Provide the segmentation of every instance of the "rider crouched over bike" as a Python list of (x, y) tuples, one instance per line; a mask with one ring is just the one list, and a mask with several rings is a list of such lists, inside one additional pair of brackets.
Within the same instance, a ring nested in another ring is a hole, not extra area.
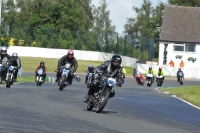
[(43, 79), (43, 82), (45, 82), (46, 74), (46, 67), (44, 61), (41, 61), (39, 66), (35, 69), (35, 75), (36, 73), (35, 78), (35, 82), (38, 75), (37, 71), (39, 70), (37, 69), (43, 69), (43, 73), (42, 73), (44, 81)]
[(75, 74), (77, 67), (78, 69), (78, 63), (75, 57), (74, 56), (74, 51), (70, 49), (67, 53), (67, 55), (65, 55), (61, 58), (60, 59), (58, 62), (58, 67), (56, 71), (57, 75), (56, 73), (57, 80), (56, 78), (56, 83), (57, 83), (61, 76), (61, 71), (60, 67), (64, 66), (66, 63), (72, 64), (71, 65), (71, 69), (69, 70), (69, 74), (67, 80), (69, 85), (73, 84), (72, 83), (72, 81), (75, 75), (74, 72)]
[[(153, 75), (152, 79), (153, 77), (152, 82), (154, 82), (155, 71), (152, 69), (152, 66), (149, 66), (149, 68), (146, 72), (146, 76), (147, 74), (152, 74)], [(147, 78), (148, 77), (146, 77), (146, 78)], [(146, 80), (147, 82), (147, 79)]]
[(89, 73), (90, 73), (94, 74), (92, 76), (92, 82), (94, 80), (95, 76), (94, 72), (95, 74), (95, 66), (94, 68), (91, 64), (89, 65), (88, 66), (88, 70), (86, 71), (87, 73), (85, 80), (85, 84), (87, 84), (88, 77)]
[[(157, 72), (157, 75), (162, 75), (163, 76), (162, 81), (164, 81), (165, 76), (164, 78), (165, 75), (163, 70), (161, 66), (160, 66)], [(156, 81), (157, 83), (157, 79), (156, 77)]]
[(141, 72), (140, 74), (140, 72), (136, 70), (135, 73), (135, 77), (137, 84), (140, 84), (139, 77), (141, 77), (142, 81), (145, 82), (144, 76), (143, 76)]
[[(101, 64), (101, 65), (96, 67), (96, 73), (98, 73), (98, 75), (95, 80), (94, 79), (89, 89), (84, 101), (86, 104), (88, 101), (90, 96), (93, 95), (95, 90), (99, 85), (102, 79), (102, 76), (106, 75), (113, 78), (116, 78), (117, 83), (116, 84), (121, 87), (124, 82), (124, 79), (122, 73), (122, 66), (121, 68), (122, 59), (120, 55), (113, 55), (111, 59), (111, 60), (106, 61)], [(114, 97), (115, 93), (115, 91), (113, 90), (111, 90), (110, 96), (111, 97), (109, 98)]]
[(20, 58), (19, 58), (17, 53), (13, 53), (10, 61), (10, 64), (15, 67), (15, 73), (14, 74), (15, 82), (17, 82), (17, 79), (18, 69), (22, 68), (21, 67), (21, 62)]
[(11, 57), (8, 53), (7, 55), (7, 47), (3, 46), (1, 47), (0, 60), (2, 64), (1, 77), (3, 79), (1, 79), (3, 83), (5, 82), (8, 68), (9, 65), (7, 65), (11, 63), (10, 62)]

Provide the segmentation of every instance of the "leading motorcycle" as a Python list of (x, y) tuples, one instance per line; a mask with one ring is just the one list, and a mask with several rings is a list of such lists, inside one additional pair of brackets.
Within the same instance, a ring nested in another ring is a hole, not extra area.
[(16, 70), (14, 69), (17, 69), (13, 66), (9, 66), (7, 71), (6, 78), (6, 87), (9, 88), (10, 88), (10, 87), (14, 82), (15, 81), (14, 74)]
[(102, 111), (107, 103), (108, 99), (113, 96), (111, 96), (111, 92), (113, 88), (116, 84), (116, 80), (114, 78), (104, 75), (99, 77), (100, 79), (101, 77), (101, 81), (99, 85), (95, 90), (94, 95), (91, 95), (89, 98), (88, 104), (87, 106), (87, 110), (90, 111), (95, 107), (96, 109), (96, 113), (98, 113), (102, 112)]

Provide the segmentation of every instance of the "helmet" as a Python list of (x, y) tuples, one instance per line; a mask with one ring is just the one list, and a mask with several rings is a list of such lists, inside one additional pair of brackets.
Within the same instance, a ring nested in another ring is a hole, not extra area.
[(162, 70), (162, 67), (160, 65), (159, 70)]
[(181, 68), (178, 68), (178, 71), (181, 71)]
[(1, 48), (1, 54), (3, 55), (7, 54), (7, 47), (3, 46)]
[(41, 60), (40, 65), (44, 64), (43, 65), (45, 64), (44, 61), (42, 61)]
[(149, 70), (152, 70), (152, 66), (149, 66)]
[(117, 55), (113, 55), (111, 60), (112, 64), (116, 67), (121, 65), (122, 61), (122, 60), (121, 56), (116, 54)]
[(70, 49), (67, 53), (67, 57), (71, 59), (72, 59), (74, 55), (74, 51)]
[(91, 64), (89, 65), (88, 66), (88, 70), (92, 70), (93, 66)]
[(18, 54), (17, 53), (13, 53), (12, 56), (13, 57), (18, 57)]

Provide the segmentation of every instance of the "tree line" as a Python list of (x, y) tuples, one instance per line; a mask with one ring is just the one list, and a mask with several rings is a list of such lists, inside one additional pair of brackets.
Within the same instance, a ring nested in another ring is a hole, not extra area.
[[(107, 8), (106, 0), (100, 0), (98, 8), (92, 4), (92, 0), (3, 0), (2, 5), (2, 14), (0, 32), (1, 39), (0, 41), (1, 45), (29, 46), (51, 48), (72, 49), (93, 51), (97, 51), (117, 53), (128, 56), (137, 58), (150, 60), (149, 55), (153, 53), (152, 57), (157, 58), (158, 54), (159, 33), (158, 27), (162, 25), (162, 17), (165, 4), (161, 2), (156, 6), (154, 8), (150, 0), (143, 0), (143, 4), (139, 8), (133, 6), (133, 12), (137, 13), (136, 17), (128, 18), (126, 23), (124, 26), (124, 33), (116, 33), (115, 27), (109, 17), (110, 12)], [(168, 0), (168, 4), (187, 6), (200, 6), (200, 0)]]

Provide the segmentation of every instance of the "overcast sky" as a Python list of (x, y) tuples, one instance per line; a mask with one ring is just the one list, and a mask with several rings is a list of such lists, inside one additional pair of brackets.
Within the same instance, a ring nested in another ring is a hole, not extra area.
[[(108, 4), (108, 8), (107, 8), (110, 12), (110, 18), (112, 21), (112, 25), (115, 25), (116, 27), (116, 32), (121, 33), (124, 31), (124, 26), (126, 23), (128, 18), (132, 17), (135, 18), (136, 14), (132, 9), (133, 6), (140, 7), (143, 2), (143, 0), (106, 0)], [(167, 3), (168, 0), (150, 0), (154, 6), (158, 5), (160, 1), (164, 3)], [(99, 6), (99, 0), (92, 0), (92, 4), (96, 5), (94, 6)]]

